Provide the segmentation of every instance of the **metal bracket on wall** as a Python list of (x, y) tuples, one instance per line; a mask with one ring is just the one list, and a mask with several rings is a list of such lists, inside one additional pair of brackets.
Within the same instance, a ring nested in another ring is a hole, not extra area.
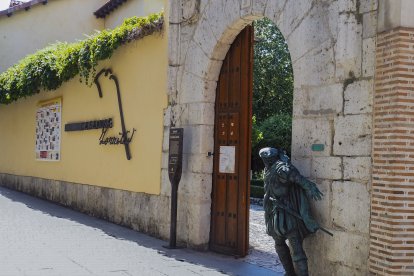
[[(109, 74), (109, 79), (114, 81), (115, 85), (116, 85), (118, 104), (119, 111), (120, 115), (122, 132), (122, 137), (127, 136), (127, 132), (125, 124), (123, 110), (120, 91), (119, 84), (117, 77), (113, 74), (111, 69), (101, 69), (97, 74), (94, 80), (95, 85), (96, 84), (98, 91), (99, 97), (101, 98), (103, 97), (102, 90), (101, 86), (99, 82), (99, 77), (103, 74), (107, 77)], [(127, 160), (131, 160), (131, 155), (130, 151), (129, 142), (126, 138), (124, 143), (126, 155)]]

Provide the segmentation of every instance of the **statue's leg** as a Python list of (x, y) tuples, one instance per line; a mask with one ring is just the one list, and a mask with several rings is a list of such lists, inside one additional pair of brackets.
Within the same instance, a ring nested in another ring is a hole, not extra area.
[(279, 237), (273, 237), (275, 241), (275, 248), (281, 262), (286, 272), (285, 276), (296, 276), (289, 248), (285, 242), (285, 238)]
[(300, 236), (299, 234), (291, 235), (288, 239), (293, 252), (293, 260), (295, 263), (296, 270), (296, 274), (299, 276), (308, 276), (308, 271), (307, 258), (305, 253), (303, 249), (303, 240)]

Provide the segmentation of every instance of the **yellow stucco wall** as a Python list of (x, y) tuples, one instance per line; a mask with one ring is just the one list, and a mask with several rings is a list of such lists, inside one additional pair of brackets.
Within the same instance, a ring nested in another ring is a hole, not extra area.
[(29, 11), (21, 10), (16, 12), (10, 17), (5, 16), (0, 16), (0, 72), (4, 71), (25, 56), (45, 47), (51, 43), (58, 41), (74, 42), (80, 39), (84, 39), (85, 35), (104, 28), (104, 20), (97, 18), (92, 14), (108, 0), (50, 0), (46, 6), (41, 4), (34, 6)]
[(65, 123), (110, 118), (114, 118), (114, 126), (108, 135), (117, 135), (121, 130), (115, 86), (112, 81), (102, 77), (103, 98), (99, 98), (96, 86), (88, 87), (76, 78), (66, 83), (55, 92), (42, 92), (35, 96), (21, 100), (8, 106), (0, 105), (0, 172), (5, 173), (45, 178), (153, 194), (160, 194), (160, 180), (163, 131), (163, 110), (167, 105), (166, 87), (167, 75), (167, 34), (151, 36), (119, 48), (110, 60), (100, 63), (100, 67), (110, 67), (119, 79), (126, 125), (127, 129), (135, 128), (137, 131), (130, 145), (132, 157), (130, 161), (126, 160), (124, 145), (99, 145), (98, 140), (102, 130), (92, 130), (72, 132), (61, 132), (61, 161), (55, 162), (35, 161), (35, 119), (38, 102), (60, 96), (62, 97), (62, 129)]

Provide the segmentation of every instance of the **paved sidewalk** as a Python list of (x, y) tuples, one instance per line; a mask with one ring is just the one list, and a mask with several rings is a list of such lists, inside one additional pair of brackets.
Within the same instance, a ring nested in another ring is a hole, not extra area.
[(114, 224), (82, 214), (60, 206), (17, 192), (0, 187), (0, 276), (29, 275), (43, 276), (54, 275), (152, 275), (250, 275), (258, 276), (267, 275), (283, 275), (282, 273), (267, 269), (254, 264), (247, 263), (244, 259), (237, 259), (208, 252), (198, 252), (187, 249), (173, 250), (168, 250), (162, 247), (166, 242), (148, 236)]

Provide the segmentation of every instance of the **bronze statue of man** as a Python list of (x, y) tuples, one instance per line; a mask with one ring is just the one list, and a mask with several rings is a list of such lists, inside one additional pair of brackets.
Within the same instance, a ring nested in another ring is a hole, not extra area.
[[(321, 228), (317, 222), (311, 216), (308, 197), (319, 201), (323, 195), (314, 183), (303, 177), (295, 167), (291, 164), (289, 159), (284, 150), (267, 147), (260, 150), (259, 154), (265, 165), (264, 186), (265, 190), (264, 203), (266, 230), (267, 234), (273, 237), (275, 241), (275, 249), (288, 276), (304, 276), (308, 275), (308, 271), (307, 258), (302, 245), (304, 238), (311, 233), (314, 233)], [(286, 243), (288, 239), (292, 250), (292, 255)]]

